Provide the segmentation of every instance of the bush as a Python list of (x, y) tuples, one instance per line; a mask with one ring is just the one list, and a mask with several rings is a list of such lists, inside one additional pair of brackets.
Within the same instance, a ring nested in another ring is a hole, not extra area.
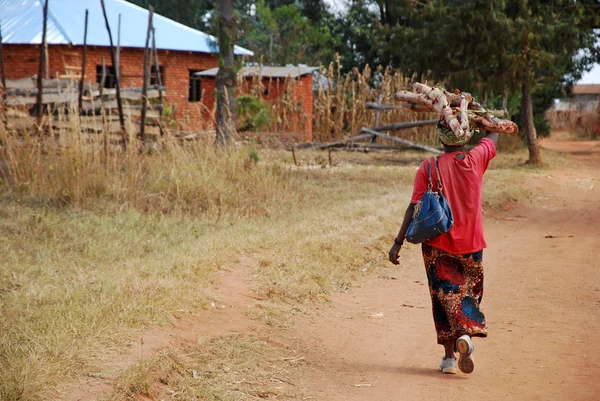
[(237, 100), (237, 113), (239, 124), (238, 131), (261, 131), (270, 125), (272, 118), (272, 111), (269, 103), (261, 99), (258, 99), (250, 95), (241, 95)]

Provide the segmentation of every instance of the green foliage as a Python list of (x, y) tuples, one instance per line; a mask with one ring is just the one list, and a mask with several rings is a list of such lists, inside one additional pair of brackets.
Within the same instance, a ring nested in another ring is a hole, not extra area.
[(270, 124), (272, 117), (272, 111), (269, 103), (261, 99), (258, 99), (251, 95), (240, 95), (237, 100), (237, 115), (240, 127), (238, 131), (260, 131), (266, 128)]

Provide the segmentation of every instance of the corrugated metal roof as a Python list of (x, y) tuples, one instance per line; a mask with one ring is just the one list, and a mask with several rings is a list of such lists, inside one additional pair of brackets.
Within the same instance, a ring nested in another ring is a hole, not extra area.
[(582, 95), (587, 94), (596, 95), (600, 94), (600, 84), (581, 84), (577, 85), (574, 85), (573, 88), (572, 93), (578, 95)]
[[(47, 24), (47, 43), (53, 44), (83, 45), (85, 9), (89, 10), (88, 36), (87, 45), (106, 46), (110, 45), (102, 11), (100, 0), (49, 0), (49, 12)], [(43, 21), (43, 0), (0, 0), (0, 23), (4, 44), (41, 44)], [(158, 49), (214, 53), (218, 52), (218, 45), (215, 37), (176, 22), (155, 13), (153, 21), (156, 32), (156, 45)], [(118, 14), (121, 14), (121, 38), (120, 43), (122, 47), (144, 48), (148, 21), (148, 10), (142, 8), (122, 0), (104, 0), (115, 46), (117, 41)], [(235, 45), (235, 54), (252, 56), (254, 52)]]
[[(310, 74), (314, 71), (319, 69), (319, 67), (301, 66), (271, 67), (263, 66), (264, 67), (252, 66), (250, 67), (243, 67), (240, 72), (245, 77), (260, 75), (266, 78), (285, 78), (289, 77), (294, 78)], [(196, 73), (197, 76), (213, 77), (217, 74), (219, 68), (214, 68)]]

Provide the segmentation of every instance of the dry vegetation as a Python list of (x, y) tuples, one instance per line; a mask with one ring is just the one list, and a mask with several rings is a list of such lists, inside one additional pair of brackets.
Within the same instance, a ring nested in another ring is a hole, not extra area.
[[(390, 238), (396, 230), (411, 189), (415, 169), (423, 155), (416, 153), (334, 153), (334, 168), (308, 168), (326, 164), (326, 152), (300, 152), (300, 167), (293, 166), (290, 154), (246, 145), (227, 151), (215, 150), (212, 144), (164, 139), (157, 152), (106, 152), (100, 143), (95, 147), (83, 143), (76, 130), (64, 131), (59, 138), (26, 136), (0, 130), (2, 180), (0, 184), (0, 329), (0, 399), (15, 400), (59, 399), (60, 389), (77, 377), (96, 370), (100, 354), (123, 348), (143, 327), (170, 323), (175, 315), (194, 314), (207, 305), (206, 291), (211, 273), (225, 267), (234, 268), (242, 255), (252, 260), (254, 290), (266, 299), (256, 316), (273, 325), (290, 324), (290, 310), (296, 305), (325, 301), (331, 292), (349, 287), (355, 278), (383, 266)], [(130, 393), (159, 395), (163, 399), (193, 399), (166, 392), (165, 386), (154, 387), (158, 378), (167, 375), (170, 389), (202, 399), (242, 399), (256, 389), (244, 383), (240, 394), (234, 384), (223, 387), (217, 367), (229, 358), (239, 358), (237, 378), (260, 375), (266, 380), (278, 364), (255, 366), (257, 355), (278, 355), (259, 340), (240, 337), (214, 341), (184, 350), (167, 350), (129, 370), (122, 378), (114, 399), (131, 399)], [(523, 150), (514, 157), (501, 156), (486, 180), (486, 204), (495, 206), (527, 196), (527, 170), (515, 167), (527, 158)], [(193, 381), (184, 372), (191, 369), (214, 373)]]
[(561, 131), (569, 134), (566, 139), (595, 139), (598, 134), (597, 130), (599, 122), (599, 112), (591, 110), (583, 112), (574, 110), (562, 111), (551, 110), (546, 113), (546, 115), (554, 132)]
[(253, 337), (232, 335), (189, 345), (162, 350), (156, 355), (133, 366), (124, 373), (109, 401), (122, 401), (136, 399), (140, 394), (150, 399), (175, 400), (239, 401), (276, 398), (281, 400), (301, 398), (298, 390), (293, 383), (303, 363), (294, 361), (292, 352)]

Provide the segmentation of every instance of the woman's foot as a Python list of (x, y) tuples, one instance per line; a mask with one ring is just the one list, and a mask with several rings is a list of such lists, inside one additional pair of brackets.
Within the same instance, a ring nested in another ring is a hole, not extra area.
[(444, 356), (440, 365), (440, 369), (442, 373), (450, 374), (454, 374), (458, 373), (457, 366), (457, 362), (456, 358), (452, 357), (448, 357)]
[(468, 335), (463, 335), (456, 340), (456, 348), (460, 355), (458, 363), (458, 366), (461, 371), (468, 374), (473, 372), (474, 368), (474, 360), (473, 355), (474, 347), (473, 343), (471, 339)]

